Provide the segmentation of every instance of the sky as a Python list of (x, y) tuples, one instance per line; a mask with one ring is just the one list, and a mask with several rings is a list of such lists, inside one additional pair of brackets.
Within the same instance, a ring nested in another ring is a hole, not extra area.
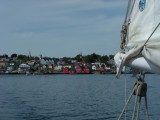
[(127, 5), (127, 0), (0, 0), (0, 55), (6, 54), (10, 55), (14, 53), (28, 55), (30, 50), (32, 56), (39, 56), (41, 53), (43, 56), (54, 57), (74, 57), (78, 54), (83, 53), (81, 54), (86, 55), (94, 53), (102, 55), (107, 55), (114, 54), (119, 51), (120, 38), (120, 34), (121, 26), (123, 22)]

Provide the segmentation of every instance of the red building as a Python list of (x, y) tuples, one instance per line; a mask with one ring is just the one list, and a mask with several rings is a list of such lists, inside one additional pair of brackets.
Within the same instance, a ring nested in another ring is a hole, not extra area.
[(68, 74), (72, 74), (76, 72), (72, 69), (70, 69), (66, 67), (64, 68), (63, 69), (63, 73)]
[(63, 73), (68, 74), (69, 74), (69, 69), (65, 67), (64, 69), (63, 67)]
[(83, 71), (81, 67), (76, 67), (76, 73), (83, 73)]
[(84, 73), (90, 73), (91, 72), (89, 68), (87, 67), (84, 68)]

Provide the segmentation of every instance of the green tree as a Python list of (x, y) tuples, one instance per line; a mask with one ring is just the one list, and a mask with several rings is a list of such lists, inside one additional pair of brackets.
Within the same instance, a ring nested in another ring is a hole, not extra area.
[(25, 62), (29, 60), (29, 57), (25, 55), (18, 55), (17, 59), (23, 61), (21, 62)]
[(67, 57), (63, 57), (62, 60), (63, 61), (66, 63), (71, 64), (71, 61), (69, 61), (73, 58)]
[(101, 55), (100, 62), (107, 64), (105, 65), (109, 64), (107, 62), (109, 59), (110, 58), (106, 55), (102, 56)]
[(114, 59), (114, 55), (109, 55), (109, 59)]
[(36, 56), (34, 59), (37, 61), (39, 60), (39, 57)]
[(80, 54), (78, 54), (74, 59), (78, 61), (79, 62), (83, 61), (82, 60), (82, 55)]
[(6, 54), (4, 54), (3, 57), (8, 58), (8, 55)]
[(16, 61), (18, 60), (12, 62), (14, 63), (16, 69), (18, 69), (19, 66), (21, 62), (20, 60)]
[(85, 62), (88, 63), (99, 62), (97, 61), (101, 62), (100, 61), (101, 56), (97, 54), (93, 53), (93, 54), (85, 56), (84, 59)]
[(16, 55), (15, 53), (11, 55), (11, 58), (17, 57), (17, 53)]

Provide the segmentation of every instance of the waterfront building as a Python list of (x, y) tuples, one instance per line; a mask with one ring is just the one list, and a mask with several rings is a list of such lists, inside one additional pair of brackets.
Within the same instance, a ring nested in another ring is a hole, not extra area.
[(64, 66), (60, 65), (56, 65), (54, 68), (54, 70), (62, 70), (62, 67)]
[(30, 66), (26, 64), (22, 63), (23, 64), (20, 64), (18, 69), (18, 73), (25, 73), (30, 70)]
[(9, 73), (13, 71), (14, 69), (15, 71), (15, 64), (13, 63), (9, 63), (7, 67), (7, 72)]
[(7, 69), (8, 62), (4, 61), (0, 61), (0, 73), (5, 73)]

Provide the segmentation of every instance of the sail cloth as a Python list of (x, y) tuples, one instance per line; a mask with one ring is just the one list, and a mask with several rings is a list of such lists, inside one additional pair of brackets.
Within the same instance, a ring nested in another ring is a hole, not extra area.
[[(160, 0), (135, 0), (135, 2), (130, 18), (130, 23), (128, 29), (128, 36), (127, 47), (133, 47), (139, 45), (143, 45), (147, 40), (154, 30), (160, 21)], [(160, 67), (160, 31), (160, 27), (159, 27), (152, 36), (146, 44), (143, 50), (142, 51), (142, 55), (148, 60), (155, 65)]]

